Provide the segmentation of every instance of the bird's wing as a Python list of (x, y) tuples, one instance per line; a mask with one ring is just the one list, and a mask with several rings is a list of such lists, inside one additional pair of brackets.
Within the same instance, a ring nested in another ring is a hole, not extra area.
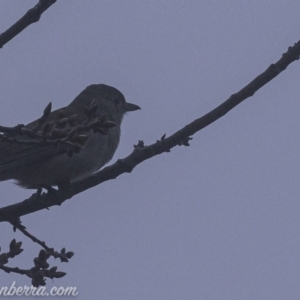
[(27, 145), (23, 144), (11, 143), (3, 140), (0, 144), (0, 175), (7, 171), (15, 169), (21, 167), (25, 165), (37, 163), (45, 160), (49, 158), (54, 157), (62, 153), (62, 149), (55, 145), (44, 145), (40, 144), (34, 145)]
[[(61, 147), (57, 145), (45, 144), (21, 144), (13, 142), (5, 141), (0, 141), (0, 181), (3, 180), (9, 179), (9, 172), (26, 165), (31, 164), (38, 163), (62, 154), (64, 152)], [(26, 128), (31, 129), (35, 131), (41, 131), (44, 125), (38, 126), (38, 120), (26, 125)], [(61, 113), (62, 109), (53, 111), (47, 121), (51, 121), (58, 117), (59, 113)], [(16, 136), (15, 139), (27, 141), (32, 139), (26, 136)], [(68, 116), (71, 114), (67, 112), (66, 115)]]

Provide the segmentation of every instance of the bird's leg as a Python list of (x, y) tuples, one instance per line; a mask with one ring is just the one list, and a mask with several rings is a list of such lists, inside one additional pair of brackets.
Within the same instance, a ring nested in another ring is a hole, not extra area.
[(66, 190), (70, 186), (70, 182), (67, 178), (67, 180), (61, 180), (57, 185), (58, 189), (56, 189), (49, 185), (43, 185), (37, 189), (37, 192), (35, 193), (35, 197), (39, 198), (42, 194), (42, 189), (43, 189), (47, 190), (47, 194), (53, 194), (59, 191)]
[(31, 195), (30, 198), (31, 199), (39, 199), (41, 197), (42, 193), (42, 187), (39, 187), (36, 192)]
[(43, 185), (41, 189), (40, 187), (41, 190), (43, 188), (46, 189), (48, 194), (54, 193), (58, 191), (57, 190), (51, 186), (49, 185)]
[(42, 192), (42, 188), (40, 186), (37, 190), (36, 195), (37, 199), (38, 198), (41, 196)]
[(38, 199), (42, 198), (43, 195), (45, 195), (45, 191), (43, 194), (43, 189), (46, 189), (48, 194), (54, 193), (58, 191), (52, 187), (47, 185), (42, 185), (44, 186), (40, 186), (37, 190), (36, 193), (32, 194), (30, 198), (31, 199)]

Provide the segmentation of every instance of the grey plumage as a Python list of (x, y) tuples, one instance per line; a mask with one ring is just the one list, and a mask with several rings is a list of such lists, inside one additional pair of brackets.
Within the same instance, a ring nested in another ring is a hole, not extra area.
[[(115, 122), (117, 125), (109, 129), (107, 135), (95, 133), (91, 130), (86, 134), (89, 136), (84, 146), (79, 153), (69, 157), (66, 153), (62, 153), (61, 149), (55, 145), (28, 145), (12, 143), (5, 141), (0, 142), (0, 181), (12, 179), (16, 180), (18, 184), (26, 188), (36, 188), (59, 185), (59, 186), (66, 182), (75, 182), (88, 176), (98, 170), (112, 158), (118, 146), (120, 137), (120, 128), (123, 117), (126, 112), (140, 109), (137, 105), (126, 103), (125, 99), (122, 93), (115, 88), (102, 84), (95, 84), (89, 86), (84, 90), (67, 106), (58, 110), (51, 112), (45, 123), (59, 119), (62, 115), (65, 117), (70, 117), (76, 114), (76, 122), (81, 123), (87, 118), (84, 109), (90, 106), (93, 100), (96, 99), (98, 104), (95, 114), (100, 117), (106, 115), (109, 120)], [(42, 130), (45, 124), (39, 125), (38, 119), (25, 127), (38, 132)], [(28, 140), (29, 137), (21, 135), (18, 139)]]

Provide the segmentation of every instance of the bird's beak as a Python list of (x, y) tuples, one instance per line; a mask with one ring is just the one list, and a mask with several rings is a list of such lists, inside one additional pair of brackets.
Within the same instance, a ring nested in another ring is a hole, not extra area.
[(125, 106), (125, 111), (127, 112), (129, 111), (133, 111), (141, 109), (139, 106), (131, 103), (126, 103)]

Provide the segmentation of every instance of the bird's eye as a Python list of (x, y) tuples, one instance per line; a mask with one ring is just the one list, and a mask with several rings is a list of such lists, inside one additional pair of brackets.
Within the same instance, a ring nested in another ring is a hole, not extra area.
[(114, 102), (116, 105), (120, 105), (121, 103), (121, 99), (119, 98), (114, 98)]

